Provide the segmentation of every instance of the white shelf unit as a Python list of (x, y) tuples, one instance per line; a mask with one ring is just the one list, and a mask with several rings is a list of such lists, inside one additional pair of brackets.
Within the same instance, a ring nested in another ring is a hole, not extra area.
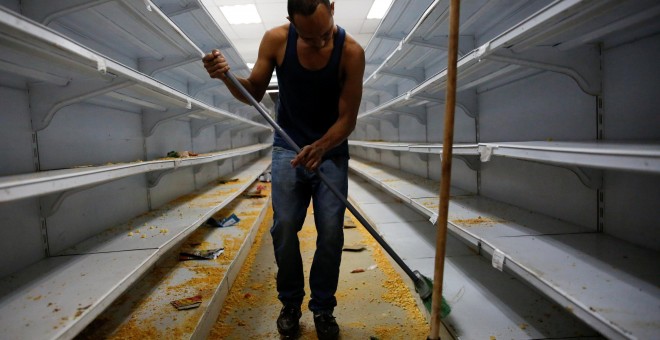
[[(660, 71), (656, 61), (660, 56), (660, 7), (655, 1), (473, 1), (461, 3), (457, 102), (453, 154), (452, 191), (449, 231), (480, 250), (489, 259), (494, 252), (505, 257), (504, 269), (548, 296), (608, 338), (652, 338), (658, 331), (660, 296), (657, 263), (660, 253), (660, 234), (655, 228), (660, 200), (660, 124), (655, 110), (660, 103), (654, 75)], [(365, 74), (365, 89), (357, 127), (349, 142), (353, 157), (350, 168), (433, 220), (437, 218), (446, 74), (448, 1), (434, 1), (426, 8), (404, 15), (390, 10), (385, 18), (395, 18), (397, 27), (411, 27), (397, 36), (383, 23), (374, 37), (395, 35), (398, 39), (378, 42), (370, 57), (382, 62)], [(481, 217), (493, 222), (471, 225), (455, 221), (478, 222)]]
[[(453, 233), (479, 249), (483, 255), (491, 257), (495, 251), (504, 254), (504, 269), (517, 275), (599, 330), (610, 328), (608, 333), (645, 338), (653, 337), (654, 331), (652, 326), (640, 327), (636, 325), (652, 325), (657, 316), (654, 312), (660, 302), (656, 261), (659, 252), (642, 248), (602, 233), (595, 233), (586, 228), (473, 194), (454, 188), (451, 194), (448, 227)], [(371, 165), (352, 159), (351, 169), (372, 184), (397, 197), (403, 202), (429, 218), (434, 224), (437, 219), (439, 198), (437, 194), (439, 183), (394, 169)]]
[(409, 32), (425, 10), (432, 2), (432, 0), (400, 0), (392, 2), (388, 15), (381, 20), (375, 33), (371, 38), (365, 49), (365, 59), (366, 63), (365, 70), (365, 75), (371, 74), (384, 62), (387, 55), (397, 48), (400, 40)]
[(128, 164), (122, 164), (47, 171), (11, 176), (0, 177), (0, 202), (7, 202), (15, 200), (65, 191), (64, 195), (70, 190), (96, 185), (134, 175), (148, 173), (149, 186), (156, 186), (161, 178), (168, 173), (183, 167), (200, 167), (206, 164), (225, 160), (233, 157), (244, 156), (270, 148), (271, 144), (257, 144), (188, 158), (172, 158)]
[(660, 142), (637, 143), (633, 142), (617, 142), (597, 141), (595, 142), (512, 142), (480, 143), (478, 147), (481, 161), (489, 161), (492, 156), (504, 157), (565, 165), (571, 167), (601, 168), (608, 169), (644, 172), (654, 174), (660, 174)]
[[(503, 338), (508, 339), (551, 339), (560, 338), (601, 339), (596, 332), (564, 311), (564, 308), (544, 297), (538, 292), (527, 287), (525, 283), (508, 273), (490, 269), (491, 263), (479, 254), (477, 246), (465, 243), (450, 234), (447, 242), (443, 296), (451, 306), (452, 311), (443, 321), (454, 337), (469, 339)], [(428, 277), (433, 277), (434, 265), (436, 230), (431, 227), (426, 214), (421, 214), (410, 206), (410, 202), (393, 197), (386, 187), (352, 173), (349, 180), (349, 198), (355, 206), (359, 206), (362, 213), (401, 257), (408, 266)], [(457, 197), (466, 193), (457, 190), (452, 193)]]
[[(205, 54), (215, 49), (219, 49), (227, 60), (233, 72), (238, 76), (248, 77), (250, 69), (226, 35), (218, 26), (201, 0), (153, 0), (164, 14), (168, 16), (195, 45)], [(237, 111), (261, 120), (258, 114), (250, 107), (234, 99), (223, 83), (216, 80), (211, 80), (205, 72), (200, 78), (205, 79), (203, 85), (196, 86), (193, 90), (201, 98), (233, 112)], [(274, 107), (274, 103), (265, 95), (265, 104), (270, 108)], [(197, 72), (204, 71), (199, 63), (195, 68)]]
[[(217, 35), (214, 39), (215, 45), (224, 47), (228, 61), (236, 66), (236, 73), (243, 74), (248, 68), (226, 37), (211, 20), (207, 13), (195, 14), (203, 8), (198, 6), (191, 14), (200, 20), (191, 21), (194, 26), (188, 25), (185, 31), (174, 22), (150, 0), (142, 1), (113, 0), (95, 1), (66, 0), (45, 4), (40, 1), (21, 1), (22, 14), (73, 39), (81, 44), (130, 68), (154, 78), (192, 97), (197, 98), (210, 105), (220, 107), (233, 112), (235, 108), (243, 105), (232, 97), (228, 90), (217, 81), (210, 78), (202, 66), (201, 58), (209, 45), (199, 43), (199, 39), (188, 38), (191, 31), (205, 32)], [(191, 37), (197, 38), (201, 35), (197, 33)]]
[[(206, 339), (216, 322), (224, 303), (246, 260), (258, 234), (259, 227), (264, 221), (271, 204), (270, 196), (262, 198), (249, 197), (242, 195), (215, 214), (216, 218), (228, 216), (233, 213), (241, 219), (237, 224), (230, 227), (219, 228), (208, 226), (198, 228), (183, 242), (177, 251), (173, 251), (120, 298), (111, 305), (79, 334), (78, 338), (93, 339), (121, 338), (135, 336), (136, 331), (148, 332), (148, 338), (168, 338), (174, 333), (176, 338)], [(189, 249), (191, 244), (202, 243), (206, 249), (226, 248), (224, 252), (215, 260), (201, 261), (179, 261), (179, 253), (183, 250)], [(199, 307), (184, 313), (172, 307), (170, 301), (197, 295), (201, 295), (202, 303)], [(256, 182), (248, 190), (268, 184)]]
[(248, 187), (266, 170), (270, 163), (267, 156), (229, 175), (238, 179), (237, 183), (218, 185), (213, 183), (195, 192), (196, 196), (181, 201), (177, 200), (123, 224), (115, 226), (64, 251), (59, 256), (49, 257), (4, 278), (0, 283), (0, 293), (2, 297), (0, 329), (7, 338), (53, 339), (60, 338), (72, 338), (145, 274), (158, 260), (172, 250), (200, 225), (239, 195)]
[[(49, 2), (2, 0), (0, 4), (0, 127), (0, 218), (0, 329), (11, 338), (72, 338), (205, 220), (235, 198), (268, 168), (272, 129), (235, 100), (217, 80), (210, 79), (201, 65), (202, 49), (151, 1), (65, 1)], [(222, 33), (213, 37), (236, 66), (237, 73), (244, 72), (244, 63)], [(186, 29), (194, 31), (194, 25), (204, 25), (208, 36), (221, 31), (210, 18), (190, 23)], [(168, 151), (189, 151), (200, 155), (188, 158), (167, 158)], [(239, 179), (218, 185), (217, 179)]]
[[(493, 142), (473, 144), (453, 144), (452, 155), (463, 159), (467, 157), (478, 158), (482, 162), (489, 162), (492, 156), (505, 157), (561, 165), (574, 168), (584, 167), (592, 169), (597, 168), (642, 172), (654, 174), (660, 173), (660, 142), (643, 142), (639, 143), (630, 141), (618, 142), (597, 141), (573, 142), (532, 141), (534, 142)], [(364, 141), (349, 140), (350, 146), (399, 152), (411, 152), (442, 155), (443, 144)]]

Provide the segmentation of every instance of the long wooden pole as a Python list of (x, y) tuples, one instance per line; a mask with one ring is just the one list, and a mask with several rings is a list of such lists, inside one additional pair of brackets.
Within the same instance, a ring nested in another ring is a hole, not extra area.
[(445, 107), (443, 148), (441, 161), (442, 169), (440, 187), (440, 200), (437, 224), (437, 231), (435, 265), (433, 288), (430, 332), (429, 339), (435, 340), (439, 338), (443, 281), (447, 228), (451, 173), (454, 124), (454, 117), (456, 97), (457, 67), (458, 35), (460, 4), (460, 0), (450, 0), (449, 44), (447, 62), (447, 77)]

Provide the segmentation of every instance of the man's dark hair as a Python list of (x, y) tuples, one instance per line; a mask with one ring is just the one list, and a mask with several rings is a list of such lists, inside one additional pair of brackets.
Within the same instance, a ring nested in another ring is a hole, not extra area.
[(323, 4), (329, 8), (330, 8), (330, 0), (288, 0), (288, 7), (287, 5), (289, 19), (290, 17), (292, 20), (295, 14), (299, 14), (304, 16), (308, 16), (314, 13), (316, 9), (319, 4)]

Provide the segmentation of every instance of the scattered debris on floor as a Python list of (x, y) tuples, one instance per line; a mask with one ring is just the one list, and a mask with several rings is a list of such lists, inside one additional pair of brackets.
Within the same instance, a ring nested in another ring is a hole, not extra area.
[(265, 189), (265, 185), (257, 185), (257, 187), (253, 189), (246, 191), (244, 195), (249, 198), (262, 198), (267, 196), (261, 192)]
[(211, 216), (206, 222), (206, 224), (211, 226), (214, 227), (220, 228), (233, 226), (234, 225), (241, 221), (240, 220), (236, 215), (232, 213), (231, 215), (225, 218), (224, 218), (219, 222)]
[(344, 220), (344, 227), (345, 229), (349, 229), (356, 228), (356, 225), (350, 217), (351, 216), (345, 215)]
[(260, 178), (258, 178), (260, 182), (271, 182), (272, 176), (270, 171), (268, 171), (263, 174), (258, 177)]
[(213, 249), (200, 250), (198, 249), (185, 250), (181, 251), (179, 255), (179, 261), (194, 260), (212, 260), (218, 258), (218, 256), (224, 252), (224, 248), (217, 248)]
[(343, 250), (344, 251), (356, 252), (360, 252), (366, 250), (366, 246), (363, 244), (350, 244), (348, 245), (344, 245)]
[(202, 297), (201, 295), (197, 295), (195, 296), (171, 301), (171, 303), (176, 309), (181, 310), (196, 308), (200, 306), (202, 301)]
[(365, 269), (363, 268), (357, 268), (351, 271), (351, 273), (362, 273), (368, 270), (373, 270), (377, 268), (377, 265), (374, 264)]
[[(345, 230), (345, 244), (350, 245), (361, 245), (366, 250), (371, 251), (344, 252), (340, 272), (339, 286), (336, 295), (338, 305), (333, 313), (341, 327), (341, 339), (423, 339), (428, 335), (428, 326), (426, 318), (418, 308), (413, 293), (393, 267), (380, 247), (361, 227)], [(209, 335), (209, 339), (280, 339), (275, 323), (282, 305), (277, 298), (275, 279), (277, 268), (274, 257), (268, 223), (264, 223), (256, 238), (254, 245), (226, 299), (217, 321)], [(309, 273), (315, 248), (316, 235), (311, 208), (302, 229), (299, 233), (300, 245), (306, 278), (306, 295), (302, 307), (303, 314), (299, 339), (317, 339), (312, 314), (307, 308), (310, 293), (308, 283)], [(361, 269), (360, 274), (351, 274), (353, 269)]]
[[(247, 255), (250, 241), (246, 238), (258, 229), (256, 222), (265, 223), (273, 220), (268, 214), (269, 201), (265, 199), (245, 199), (237, 198), (212, 216), (218, 220), (234, 214), (242, 219), (231, 228), (218, 228), (202, 225), (192, 232), (180, 247), (167, 256), (129, 291), (120, 297), (89, 325), (77, 338), (81, 339), (186, 339), (199, 336), (200, 332), (207, 332), (200, 324), (212, 322), (219, 308), (219, 301), (228, 288), (228, 276), (235, 276), (231, 269), (234, 264), (240, 263), (239, 258)], [(192, 250), (206, 250), (210, 252), (223, 248), (221, 255), (214, 259), (194, 261), (179, 261), (180, 254)], [(176, 200), (176, 204), (184, 209), (190, 203), (190, 196), (185, 196)], [(148, 225), (136, 220), (135, 225), (140, 225), (142, 229), (141, 234), (151, 229)], [(186, 308), (180, 311), (174, 307)], [(267, 184), (266, 193), (270, 191)]]

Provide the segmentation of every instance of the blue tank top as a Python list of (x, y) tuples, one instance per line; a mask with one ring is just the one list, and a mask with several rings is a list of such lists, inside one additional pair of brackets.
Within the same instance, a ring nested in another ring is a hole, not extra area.
[[(300, 147), (311, 144), (322, 137), (338, 119), (340, 90), (339, 75), (340, 63), (345, 37), (345, 30), (338, 26), (338, 31), (334, 39), (333, 50), (328, 63), (321, 69), (312, 71), (304, 68), (300, 63), (297, 53), (297, 40), (298, 36), (293, 24), (290, 23), (285, 54), (281, 65), (276, 67), (279, 90), (276, 120), (281, 127), (296, 143)], [(324, 159), (339, 156), (348, 156), (348, 141), (343, 141), (340, 145), (326, 152)], [(273, 145), (292, 150), (287, 144), (285, 140), (275, 133)]]

